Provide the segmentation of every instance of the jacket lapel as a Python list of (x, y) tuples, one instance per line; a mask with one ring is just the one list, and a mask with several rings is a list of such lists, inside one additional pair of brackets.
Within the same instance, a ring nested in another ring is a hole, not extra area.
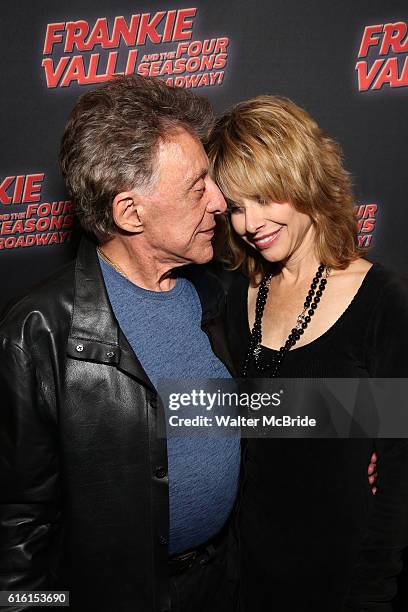
[[(133, 376), (152, 390), (156, 390), (123, 333), (120, 329), (112, 311), (99, 263), (95, 244), (83, 235), (79, 245), (75, 269), (75, 289), (71, 328), (68, 341), (67, 354), (73, 358), (98, 362), (113, 365)], [(223, 361), (234, 376), (233, 362), (229, 350), (222, 317), (225, 301), (225, 292), (221, 283), (217, 276), (201, 266), (192, 265), (182, 269), (182, 274), (193, 283), (199, 296), (202, 308), (202, 328), (208, 335), (214, 353)]]
[(113, 365), (133, 376), (154, 391), (154, 387), (117, 323), (108, 298), (96, 251), (96, 246), (87, 238), (83, 236), (79, 245), (75, 269), (75, 288), (72, 321), (67, 350), (69, 356), (77, 359), (90, 360)]

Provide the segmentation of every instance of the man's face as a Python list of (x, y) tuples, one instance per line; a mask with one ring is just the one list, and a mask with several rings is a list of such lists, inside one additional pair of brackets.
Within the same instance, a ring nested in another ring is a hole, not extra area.
[(201, 143), (183, 129), (179, 129), (164, 142), (160, 142), (157, 160), (159, 178), (151, 192), (142, 198), (141, 214), (143, 223), (143, 233), (146, 246), (158, 261), (168, 264), (205, 263), (211, 260), (213, 255), (212, 241), (215, 225), (215, 214), (226, 211), (226, 203), (220, 191), (208, 173), (209, 164), (207, 156)]

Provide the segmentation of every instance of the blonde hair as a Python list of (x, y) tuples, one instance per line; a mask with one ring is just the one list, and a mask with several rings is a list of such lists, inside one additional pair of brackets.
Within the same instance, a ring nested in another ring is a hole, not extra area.
[[(364, 252), (358, 247), (357, 228), (350, 177), (342, 164), (342, 154), (339, 145), (322, 131), (307, 112), (288, 99), (276, 96), (264, 95), (238, 104), (218, 119), (209, 141), (207, 148), (214, 178), (227, 200), (233, 200), (237, 193), (244, 198), (290, 202), (296, 210), (309, 215), (314, 224), (316, 232), (316, 253), (321, 263), (337, 269), (346, 268), (350, 262), (358, 258)], [(223, 221), (220, 240), (223, 245), (222, 258), (226, 259), (232, 269), (239, 269), (255, 283), (270, 270), (271, 265), (231, 230), (230, 223)]]

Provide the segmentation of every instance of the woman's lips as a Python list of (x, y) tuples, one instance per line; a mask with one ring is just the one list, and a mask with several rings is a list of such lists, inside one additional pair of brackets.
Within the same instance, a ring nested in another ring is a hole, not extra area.
[(258, 249), (262, 250), (263, 249), (269, 248), (277, 239), (282, 229), (281, 227), (280, 229), (272, 233), (263, 236), (263, 237), (256, 239), (252, 239), (252, 241)]

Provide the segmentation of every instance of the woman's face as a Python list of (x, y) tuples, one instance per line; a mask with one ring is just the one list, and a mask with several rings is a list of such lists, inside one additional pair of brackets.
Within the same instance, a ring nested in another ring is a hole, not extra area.
[(231, 222), (234, 230), (242, 239), (259, 252), (267, 261), (276, 262), (287, 260), (295, 254), (307, 250), (313, 246), (314, 228), (311, 218), (307, 215), (299, 212), (288, 202), (283, 203), (271, 201), (254, 200), (245, 198), (238, 199), (229, 206)]

